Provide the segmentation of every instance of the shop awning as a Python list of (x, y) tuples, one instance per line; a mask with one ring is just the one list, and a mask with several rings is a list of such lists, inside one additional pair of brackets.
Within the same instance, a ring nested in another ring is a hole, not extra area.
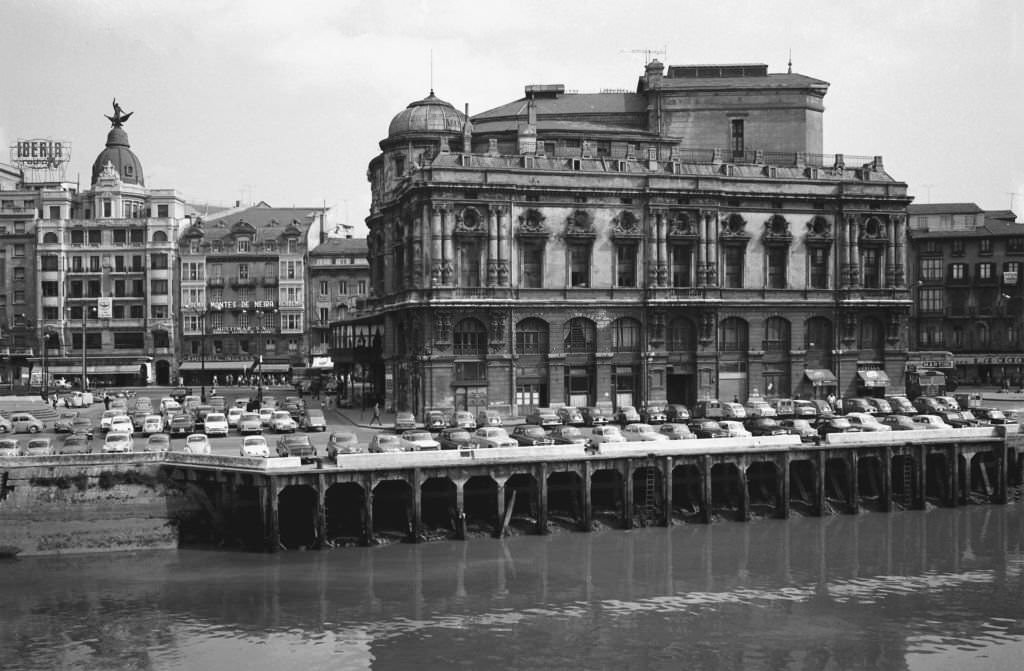
[(890, 380), (886, 373), (880, 370), (858, 370), (857, 374), (866, 388), (883, 388), (889, 386)]
[(805, 369), (804, 372), (805, 377), (811, 382), (813, 386), (834, 386), (836, 383), (836, 377), (829, 369)]
[[(116, 374), (139, 374), (141, 364), (97, 364), (95, 365), (87, 365), (87, 375), (93, 375)], [(48, 365), (47, 369), (50, 375), (68, 375), (81, 376), (81, 365), (66, 365), (56, 364), (54, 365)]]
[(287, 373), (290, 369), (290, 365), (286, 363), (262, 363), (262, 372), (267, 373)]
[(226, 370), (233, 371), (238, 371), (247, 370), (254, 363), (250, 360), (240, 360), (236, 361), (206, 361), (205, 365), (200, 361), (185, 361), (179, 366), (179, 370), (188, 371), (200, 371), (204, 369), (208, 371), (222, 371)]

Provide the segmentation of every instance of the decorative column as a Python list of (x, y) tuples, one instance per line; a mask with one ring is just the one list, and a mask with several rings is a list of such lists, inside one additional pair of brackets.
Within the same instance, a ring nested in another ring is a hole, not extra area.
[(658, 277), (660, 286), (669, 286), (669, 272), (668, 267), (669, 261), (667, 240), (668, 220), (667, 214), (661, 213), (657, 217), (658, 240)]
[(717, 286), (718, 282), (718, 274), (717, 270), (718, 260), (718, 211), (708, 210), (707, 235), (707, 285), (712, 286)]
[(505, 206), (500, 206), (496, 208), (498, 239), (498, 278), (497, 282), (499, 286), (508, 286), (510, 282), (510, 233), (509, 229), (510, 215), (509, 207)]
[(498, 266), (498, 225), (496, 208), (490, 207), (487, 212), (488, 230), (488, 249), (487, 278), (486, 282), (487, 286), (493, 287), (497, 282)]
[(657, 266), (657, 257), (658, 253), (657, 244), (657, 222), (662, 215), (660, 212), (654, 212), (649, 214), (646, 235), (646, 246), (648, 287), (658, 287)]
[(887, 238), (885, 251), (886, 277), (886, 287), (894, 287), (896, 277), (895, 268), (896, 264), (895, 259), (895, 233), (896, 225), (893, 217), (890, 217), (887, 233)]
[(906, 234), (906, 220), (905, 215), (900, 214), (893, 217), (893, 223), (895, 243), (895, 249), (894, 286), (901, 287), (906, 287), (906, 282), (905, 270), (906, 268), (905, 247), (904, 243)]
[(698, 234), (698, 238), (696, 246), (696, 285), (699, 287), (706, 285), (706, 250), (707, 228), (706, 220), (709, 215), (707, 211), (701, 211), (697, 228)]
[(430, 228), (431, 242), (431, 287), (441, 286), (442, 280), (443, 247), (442, 214), (441, 208), (437, 206), (433, 206), (430, 210), (431, 224)]
[(443, 260), (441, 272), (441, 283), (445, 286), (450, 286), (454, 281), (454, 242), (453, 238), (454, 226), (454, 214), (452, 206), (449, 204), (442, 205), (442, 229), (443, 251)]

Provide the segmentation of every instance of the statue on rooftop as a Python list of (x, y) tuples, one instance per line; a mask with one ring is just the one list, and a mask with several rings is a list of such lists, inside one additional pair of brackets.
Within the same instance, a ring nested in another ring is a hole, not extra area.
[(114, 116), (104, 115), (111, 123), (113, 127), (120, 128), (134, 112), (124, 113), (122, 108), (117, 101), (115, 97), (113, 100)]

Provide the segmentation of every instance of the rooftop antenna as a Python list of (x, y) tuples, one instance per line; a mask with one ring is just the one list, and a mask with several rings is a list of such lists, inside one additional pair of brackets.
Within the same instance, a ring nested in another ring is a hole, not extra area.
[(927, 196), (927, 203), (931, 204), (931, 188), (936, 185), (932, 184), (923, 184), (919, 185), (926, 190)]
[(643, 65), (645, 66), (651, 62), (653, 56), (658, 55), (665, 56), (667, 52), (667, 48), (660, 49), (646, 48), (641, 49), (622, 49), (618, 52), (638, 55), (642, 55), (644, 59)]
[(430, 52), (430, 70), (429, 74), (430, 86), (430, 94), (434, 96), (434, 76), (433, 55), (433, 51), (431, 47)]
[(789, 56), (787, 74), (792, 74), (792, 50), (790, 47), (789, 52)]

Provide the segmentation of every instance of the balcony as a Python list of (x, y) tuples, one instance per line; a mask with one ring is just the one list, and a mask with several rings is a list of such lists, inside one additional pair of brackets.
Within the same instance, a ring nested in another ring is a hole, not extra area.
[(243, 287), (253, 287), (256, 281), (251, 278), (243, 278), (238, 276), (231, 278), (231, 286), (236, 288)]
[(278, 285), (279, 281), (278, 277), (275, 274), (270, 276), (264, 276), (261, 281), (262, 285), (269, 287)]
[(207, 280), (207, 285), (210, 287), (216, 287), (223, 288), (225, 285), (225, 281), (224, 277), (208, 277)]

